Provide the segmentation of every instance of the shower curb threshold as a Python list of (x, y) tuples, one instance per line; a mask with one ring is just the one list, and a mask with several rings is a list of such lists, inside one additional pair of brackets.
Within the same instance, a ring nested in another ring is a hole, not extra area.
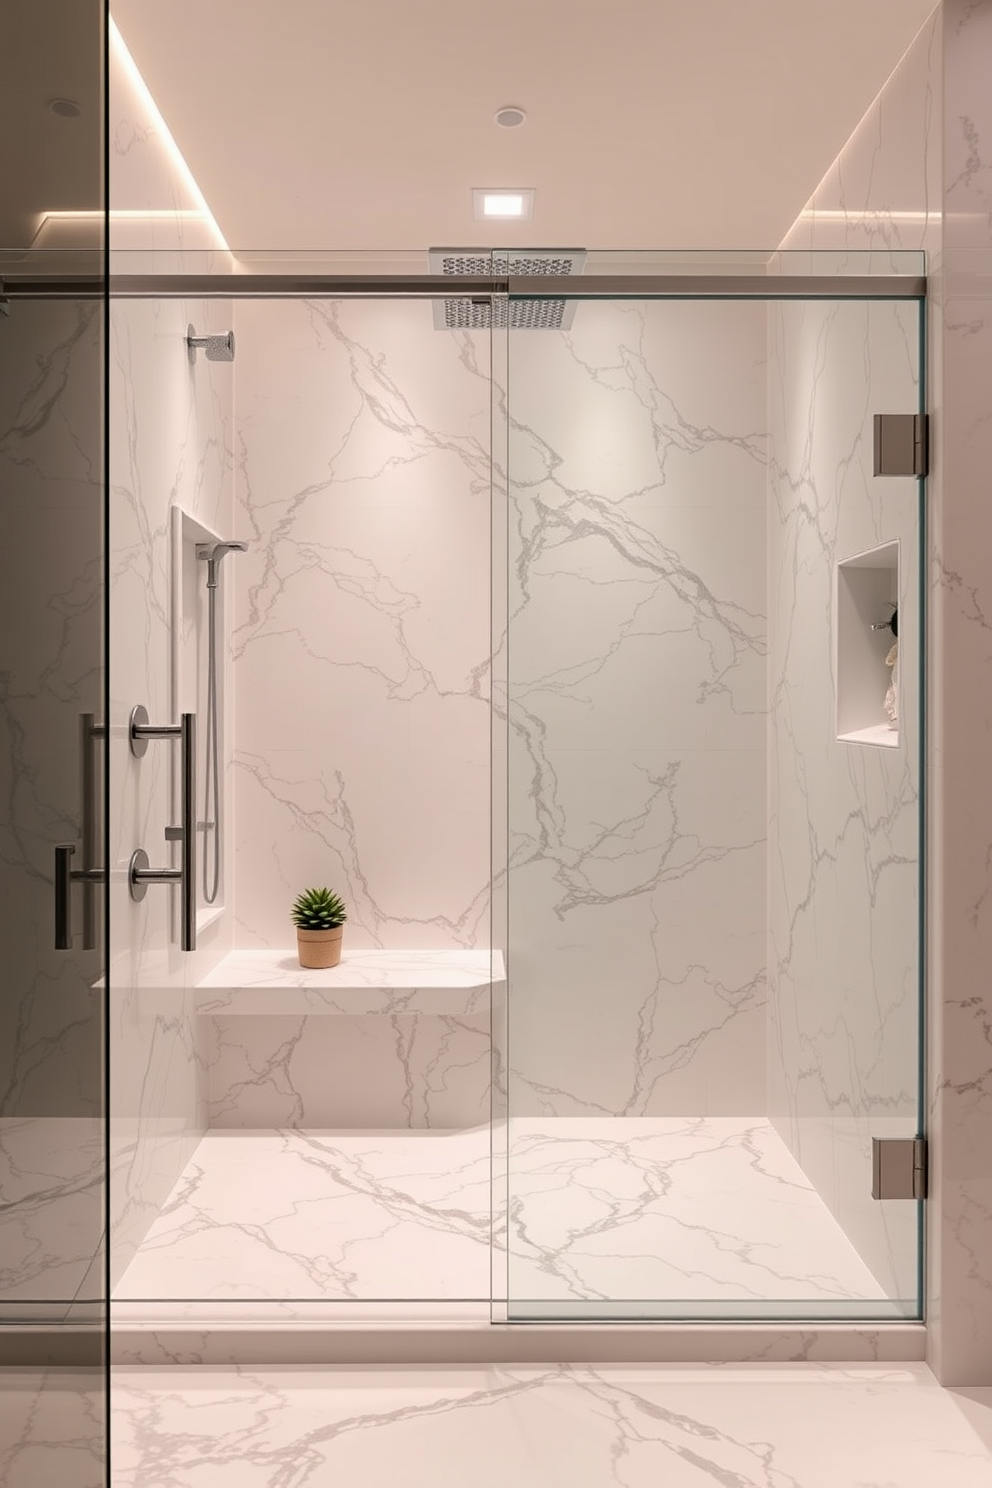
[(616, 1363), (919, 1362), (926, 1358), (926, 1327), (923, 1323), (809, 1324), (536, 1323), (491, 1322), (487, 1307), (474, 1317), (458, 1311), (405, 1319), (370, 1316), (355, 1319), (285, 1320), (154, 1317), (114, 1317), (111, 1336), (111, 1361), (116, 1364), (300, 1364), (343, 1364)]

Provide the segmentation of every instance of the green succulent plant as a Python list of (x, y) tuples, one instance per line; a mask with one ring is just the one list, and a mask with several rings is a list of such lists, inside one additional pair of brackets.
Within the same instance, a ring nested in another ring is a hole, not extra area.
[(308, 889), (299, 895), (293, 905), (291, 913), (294, 924), (299, 928), (311, 930), (328, 930), (337, 928), (343, 924), (347, 918), (346, 907), (341, 897), (326, 887)]

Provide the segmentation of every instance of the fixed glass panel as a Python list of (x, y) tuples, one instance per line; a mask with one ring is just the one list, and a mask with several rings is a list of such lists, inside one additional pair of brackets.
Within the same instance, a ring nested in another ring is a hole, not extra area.
[[(490, 925), (490, 331), (437, 325), (431, 302), (308, 296), (257, 300), (247, 293), (220, 299), (114, 295), (111, 401), (113, 634), (115, 912), (113, 1270), (115, 1319), (169, 1319), (176, 1307), (190, 1327), (269, 1316), (288, 1324), (328, 1312), (391, 1318), (469, 1304), (484, 1318), (490, 1292), (490, 986), (495, 978)], [(128, 891), (126, 864), (140, 846), (156, 867), (180, 861), (166, 830), (180, 819), (179, 740), (156, 739), (136, 758), (126, 740), (129, 711), (140, 702), (155, 725), (197, 714), (197, 947), (184, 952), (178, 933), (178, 886), (153, 885), (137, 904)], [(348, 914), (339, 966), (303, 970), (290, 908), (303, 889), (325, 885), (344, 896)], [(209, 801), (211, 651), (218, 698), (219, 811)], [(187, 325), (198, 335), (235, 336), (234, 362), (186, 343)], [(236, 541), (217, 566), (213, 624), (204, 548)], [(220, 894), (208, 903), (202, 877), (220, 832)]]
[(4, 527), (0, 555), (0, 902), (2, 906), (3, 986), (0, 1015), (0, 1479), (9, 1484), (48, 1481), (70, 1488), (100, 1488), (107, 1475), (106, 1325), (106, 927), (105, 476), (106, 271), (103, 210), (105, 5), (99, 0), (14, 0), (5, 9), (0, 95), (6, 149), (0, 203), (0, 478)]
[(575, 299), (549, 303), (540, 328), (511, 301), (508, 314), (507, 717), (507, 1281), (509, 1318), (861, 1319), (919, 1316), (919, 1203), (872, 1199), (872, 1138), (913, 1139), (920, 1126), (921, 481), (873, 475), (873, 414), (920, 409), (920, 302), (887, 300)]

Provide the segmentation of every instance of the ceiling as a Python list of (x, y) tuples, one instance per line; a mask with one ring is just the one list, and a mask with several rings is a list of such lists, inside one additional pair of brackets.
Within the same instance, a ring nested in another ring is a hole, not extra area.
[[(350, 249), (498, 243), (597, 247), (760, 248), (776, 246), (933, 7), (933, 0), (509, 0), (487, 7), (436, 0), (111, 0), (115, 19), (232, 248)], [(4, 188), (0, 211), (0, 241), (20, 242), (30, 212), (97, 205), (100, 161), (91, 132), (55, 119), (46, 106), (53, 95), (80, 99), (87, 118), (98, 116), (95, 39), (101, 0), (9, 0), (0, 65), (0, 134)], [(476, 223), (470, 207), (472, 186), (536, 186), (535, 220), (525, 224)], [(526, 108), (529, 121), (516, 131), (498, 128), (492, 114), (506, 103)]]
[[(496, 228), (498, 242), (599, 247), (775, 247), (934, 6), (932, 0), (508, 0), (488, 6), (445, 0), (112, 0), (115, 19), (232, 248), (412, 247), (489, 243), (495, 229), (472, 218), (471, 187), (530, 186), (538, 189), (534, 221)], [(495, 126), (493, 112), (506, 103), (523, 106), (529, 121), (514, 131)]]
[[(54, 205), (69, 210), (99, 206), (103, 158), (101, 139), (101, 0), (4, 0), (2, 40), (0, 44), (0, 249), (25, 249), (36, 233), (39, 212)], [(82, 109), (79, 119), (59, 118), (48, 106), (56, 98), (73, 99)]]

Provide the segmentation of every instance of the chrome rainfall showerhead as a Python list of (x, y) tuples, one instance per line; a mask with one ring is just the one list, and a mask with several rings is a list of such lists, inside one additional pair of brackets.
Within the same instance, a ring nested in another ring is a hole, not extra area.
[[(454, 297), (433, 300), (435, 330), (473, 330), (502, 329), (508, 324), (511, 329), (570, 329), (575, 311), (575, 300), (561, 298), (516, 298), (509, 302), (499, 298), (495, 307), (488, 297)], [(430, 273), (452, 276), (577, 276), (583, 272), (587, 254), (585, 248), (488, 250), (476, 248), (431, 248), (429, 252)]]

